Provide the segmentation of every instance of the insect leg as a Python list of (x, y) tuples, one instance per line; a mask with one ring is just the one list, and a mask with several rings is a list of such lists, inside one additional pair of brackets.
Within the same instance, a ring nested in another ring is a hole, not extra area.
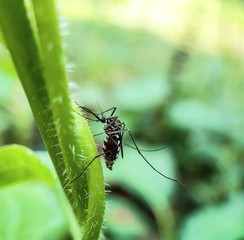
[(113, 116), (113, 115), (117, 108), (115, 107), (110, 109), (112, 110), (113, 108), (112, 114), (111, 112), (110, 117)]
[[(122, 123), (123, 126), (121, 130), (109, 132), (107, 134), (109, 135), (117, 133), (122, 133), (121, 139), (123, 144), (128, 147), (132, 149), (137, 150), (137, 148), (132, 146), (127, 143), (123, 142), (123, 136), (124, 132), (128, 132), (128, 129), (125, 129), (125, 123)], [(152, 149), (140, 149), (140, 148), (138, 149), (142, 152), (150, 152), (159, 151), (164, 149), (167, 147), (160, 147), (162, 148)], [(93, 137), (99, 136), (100, 135), (105, 134), (107, 133), (104, 132), (100, 133), (93, 135)]]
[(114, 112), (116, 111), (117, 107), (114, 107), (110, 108), (104, 111), (102, 111), (98, 114), (97, 115), (101, 114), (102, 115), (107, 112), (111, 111), (112, 109), (112, 114), (111, 112), (110, 116), (113, 116)]
[(151, 168), (165, 178), (170, 180), (176, 182), (186, 188), (188, 188), (183, 183), (175, 179), (169, 177), (165, 175), (160, 172), (152, 165), (150, 163), (144, 156), (141, 152), (136, 143), (134, 138), (133, 137), (133, 136), (129, 129), (126, 129), (128, 132), (131, 138), (136, 149), (138, 153), (146, 162)]
[(114, 112), (116, 111), (117, 107), (113, 107), (108, 109), (104, 111), (102, 111), (100, 106), (98, 102), (97, 102), (99, 110), (100, 108), (100, 113), (98, 113), (102, 115), (102, 117), (104, 117), (103, 114), (112, 110), (113, 110), (111, 114), (110, 113), (110, 117), (113, 116)]
[(72, 183), (78, 179), (78, 178), (82, 176), (82, 175), (94, 161), (101, 156), (102, 156), (106, 153), (110, 152), (114, 149), (110, 150), (109, 150), (100, 154), (99, 154), (92, 159), (81, 172), (70, 181), (67, 185), (71, 184)]
[(107, 134), (105, 132), (101, 132), (101, 133), (94, 134), (93, 137), (99, 136), (103, 134)]
[(125, 128), (125, 123), (122, 123), (122, 127), (120, 137), (121, 144), (120, 142), (121, 157), (123, 158), (123, 136), (126, 129)]
[[(120, 132), (125, 131), (123, 130), (124, 126), (123, 125), (122, 130), (120, 130), (109, 132), (106, 133), (105, 131), (94, 135), (92, 136), (94, 137), (104, 134), (111, 135), (117, 133), (122, 133)], [(106, 126), (108, 126), (113, 125), (114, 121), (111, 122), (111, 123)], [(122, 125), (124, 124), (123, 122)]]
[[(152, 149), (140, 149), (141, 152), (150, 152), (159, 151), (164, 149), (167, 147), (160, 147), (162, 148)], [(130, 145), (124, 142), (123, 144), (126, 146), (135, 150), (137, 150), (137, 148)]]
[(100, 153), (102, 154), (99, 154), (92, 159), (80, 173), (71, 180), (68, 184), (68, 185), (72, 183), (80, 177), (95, 160), (101, 156), (105, 154), (104, 153)]

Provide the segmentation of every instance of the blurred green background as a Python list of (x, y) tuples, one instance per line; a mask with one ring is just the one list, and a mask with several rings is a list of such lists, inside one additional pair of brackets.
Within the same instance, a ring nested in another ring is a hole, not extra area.
[[(117, 114), (128, 125), (140, 149), (153, 149), (165, 146), (164, 150), (145, 153), (145, 157), (163, 174), (178, 179), (187, 185), (187, 189), (160, 176), (147, 165), (134, 149), (124, 148), (124, 159), (118, 158), (112, 172), (104, 168), (105, 179), (108, 184), (107, 205), (104, 232), (107, 239), (132, 239), (235, 240), (244, 239), (244, 174), (243, 170), (244, 122), (244, 84), (243, 77), (244, 2), (235, 0), (231, 1), (217, 0), (176, 0), (172, 1), (160, 0), (80, 1), (76, 0), (68, 1), (57, 1), (61, 15), (60, 23), (63, 36), (72, 99), (99, 113), (98, 102), (103, 111), (113, 106), (118, 108)], [(29, 147), (37, 151), (46, 150), (33, 120), (31, 112), (8, 53), (4, 45), (0, 45), (0, 144), (18, 143)], [(94, 134), (102, 131), (102, 124), (90, 122)], [(125, 132), (125, 142), (133, 145), (131, 140)], [(102, 143), (103, 135), (96, 140), (98, 145)]]

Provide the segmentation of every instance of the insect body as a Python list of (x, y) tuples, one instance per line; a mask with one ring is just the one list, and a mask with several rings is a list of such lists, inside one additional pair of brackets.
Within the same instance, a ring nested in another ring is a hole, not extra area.
[[(122, 123), (118, 117), (113, 115), (116, 110), (116, 108), (114, 107), (100, 113), (102, 117), (88, 109), (79, 105), (78, 105), (80, 109), (89, 113), (93, 115), (96, 119), (91, 119), (87, 118), (90, 120), (98, 121), (104, 124), (104, 131), (106, 135), (106, 137), (103, 143), (103, 155), (106, 163), (107, 169), (108, 167), (111, 171), (113, 165), (117, 159), (119, 155), (120, 152), (123, 159), (123, 144), (122, 140), (123, 138), (123, 134), (125, 130), (125, 123)], [(110, 111), (112, 111), (110, 116), (108, 117), (104, 117), (103, 114), (104, 113)], [(94, 158), (93, 161), (95, 160)]]
[(104, 157), (106, 163), (107, 169), (108, 167), (111, 171), (113, 165), (117, 159), (119, 155), (119, 153), (122, 148), (122, 135), (124, 126), (118, 118), (119, 117), (110, 117), (106, 119), (104, 127), (104, 130), (106, 134), (106, 137), (104, 141), (103, 147)]
[[(98, 114), (94, 113), (89, 109), (83, 106), (77, 104), (80, 109), (88, 113), (89, 113), (95, 117), (95, 119), (91, 119), (86, 116), (86, 119), (94, 121), (104, 123), (104, 133), (107, 135), (103, 143), (103, 153), (98, 155), (94, 157), (80, 174), (73, 179), (70, 183), (74, 182), (78, 178), (79, 178), (92, 163), (96, 159), (101, 156), (104, 156), (107, 168), (111, 170), (120, 153), (123, 159), (123, 138), (124, 132), (128, 132), (131, 139), (134, 145), (134, 147), (127, 144), (124, 144), (131, 148), (135, 149), (138, 153), (151, 168), (159, 174), (164, 177), (170, 180), (178, 183), (185, 187), (187, 187), (179, 181), (171, 178), (163, 174), (153, 167), (149, 161), (147, 160), (138, 147), (133, 136), (130, 131), (130, 130), (125, 128), (125, 123), (121, 122), (117, 116), (113, 116), (116, 110), (116, 106)], [(106, 117), (103, 114), (112, 110), (110, 116)], [(102, 115), (101, 117), (98, 115)]]

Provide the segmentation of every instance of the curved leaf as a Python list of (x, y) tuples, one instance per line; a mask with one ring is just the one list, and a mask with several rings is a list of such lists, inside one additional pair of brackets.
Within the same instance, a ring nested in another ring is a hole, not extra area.
[(0, 190), (0, 210), (1, 214), (0, 223), (0, 238), (7, 240), (30, 239), (47, 239), (54, 240), (65, 239), (69, 234), (68, 225), (65, 219), (58, 202), (54, 194), (47, 185), (33, 184), (23, 184), (5, 188)]
[(82, 170), (87, 163), (97, 155), (95, 144), (85, 119), (75, 117), (72, 107), (72, 102), (69, 96), (68, 88), (63, 60), (62, 49), (57, 19), (54, 2), (49, 0), (41, 1), (32, 1), (33, 7), (28, 4), (28, 11), (24, 1), (14, 0), (6, 1), (0, 0), (0, 22), (4, 38), (8, 47), (32, 110), (39, 129), (54, 165), (57, 173), (62, 185), (68, 187), (64, 189), (79, 223), (84, 233), (83, 239), (98, 238), (102, 224), (105, 205), (104, 181), (99, 161), (94, 162), (89, 169), (88, 174), (76, 181), (70, 186), (66, 184)]
[(11, 183), (17, 184), (26, 181), (38, 181), (36, 180), (42, 181), (54, 186), (54, 180), (53, 176), (48, 167), (41, 163), (41, 162), (35, 154), (27, 148), (22, 146), (14, 145), (0, 147), (0, 187), (6, 186)]

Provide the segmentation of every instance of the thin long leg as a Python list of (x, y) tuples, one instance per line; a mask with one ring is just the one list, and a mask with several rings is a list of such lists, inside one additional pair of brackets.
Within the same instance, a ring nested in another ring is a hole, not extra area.
[[(118, 133), (124, 132), (124, 126), (123, 126), (121, 130), (114, 131), (108, 132), (106, 133), (105, 131), (100, 133), (94, 134), (93, 137), (95, 137), (103, 134), (110, 135)], [(108, 126), (112, 125), (114, 121), (112, 122), (111, 123), (106, 126)], [(124, 125), (124, 124), (123, 122), (122, 125)]]
[(112, 112), (110, 116), (112, 116), (116, 110), (118, 108), (116, 107), (112, 107), (104, 111), (102, 111), (98, 114), (96, 115), (101, 115), (99, 114), (103, 115), (103, 114), (112, 110)]
[(150, 163), (144, 156), (141, 152), (136, 143), (129, 129), (127, 129), (128, 132), (131, 138), (138, 153), (147, 163), (151, 168), (162, 176), (165, 177), (165, 178), (178, 183), (184, 187), (187, 188), (186, 185), (179, 181), (175, 179), (169, 177), (165, 175), (160, 172), (152, 165)]
[(101, 116), (104, 117), (103, 114), (109, 111), (113, 110), (111, 114), (110, 113), (110, 117), (113, 115), (117, 108), (118, 107), (112, 107), (104, 111), (103, 112), (98, 102), (97, 103), (98, 107), (100, 111), (101, 112), (99, 114), (103, 115)]
[(112, 113), (111, 112), (110, 117), (113, 116), (113, 115), (117, 108), (115, 107), (114, 106)]
[(124, 133), (126, 129), (125, 128), (125, 123), (122, 123), (121, 137), (120, 142), (121, 157), (123, 158), (123, 154), (124, 156), (123, 151), (123, 139)]
[(113, 110), (111, 114), (110, 113), (110, 117), (113, 116), (114, 112), (116, 111), (117, 107), (113, 107), (108, 109), (104, 111), (102, 111), (100, 106), (98, 102), (97, 103), (98, 107), (100, 111), (99, 115), (100, 113), (102, 116), (103, 117), (104, 117), (103, 114), (109, 111)]
[(99, 136), (103, 134), (107, 134), (104, 132), (96, 134), (93, 135), (93, 137), (95, 137)]
[(102, 111), (99, 113), (98, 114), (93, 112), (89, 109), (85, 107), (80, 105), (76, 102), (75, 102), (78, 106), (79, 108), (89, 113), (90, 113), (96, 117), (98, 117), (98, 115), (108, 112), (112, 110), (113, 110), (112, 113), (114, 113), (117, 108), (116, 107), (112, 107), (104, 111)]
[(114, 149), (107, 151), (100, 154), (99, 154), (92, 159), (81, 172), (70, 181), (67, 185), (71, 184), (72, 183), (80, 177), (95, 160), (101, 156), (106, 155), (104, 154), (110, 152)]
[[(123, 133), (127, 131), (127, 129), (121, 129), (123, 130), (113, 131), (108, 133), (108, 135), (118, 133), (122, 133), (122, 144), (123, 144), (128, 147), (132, 149), (137, 150), (137, 148), (132, 146), (127, 143), (126, 144), (123, 140)], [(159, 151), (164, 149), (167, 147), (160, 147), (162, 148), (152, 149), (143, 149), (139, 148), (140, 151), (143, 152), (150, 152)], [(94, 134), (93, 137), (96, 137), (101, 135), (103, 134), (107, 134), (104, 132), (100, 132), (102, 133)]]
[[(167, 147), (160, 147), (162, 148), (152, 149), (140, 149), (140, 151), (145, 152), (150, 152), (159, 151), (164, 149)], [(130, 145), (124, 142), (123, 144), (126, 146), (135, 150), (137, 150), (137, 148)]]
[[(76, 102), (75, 102), (79, 108), (93, 115), (98, 121), (102, 122), (102, 120), (99, 116), (100, 115), (102, 115), (102, 118), (104, 118), (103, 115), (103, 114), (112, 110), (112, 114), (111, 112), (110, 117), (113, 116), (114, 112), (116, 111), (117, 107), (112, 107), (104, 111), (102, 111), (99, 113), (98, 114), (93, 112), (89, 109), (85, 107), (80, 105)], [(97, 120), (89, 119), (90, 120), (96, 121)]]
[(107, 133), (106, 132), (102, 132), (94, 135), (92, 136), (94, 137), (104, 134), (110, 135), (123, 132), (125, 130), (120, 130), (116, 131), (112, 131)]
[(80, 177), (87, 169), (96, 159), (105, 154), (103, 153), (102, 153), (98, 155), (93, 158), (86, 166), (82, 171), (69, 182), (68, 185), (72, 183)]

